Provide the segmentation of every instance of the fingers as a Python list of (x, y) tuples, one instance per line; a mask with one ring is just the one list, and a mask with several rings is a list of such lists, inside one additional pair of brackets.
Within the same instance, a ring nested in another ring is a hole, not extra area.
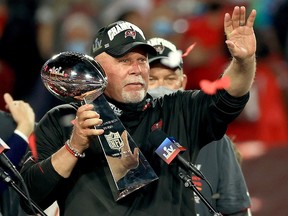
[(125, 129), (121, 135), (122, 140), (123, 138), (124, 145), (121, 149), (121, 156), (125, 158), (126, 157), (133, 157), (134, 159), (134, 160), (138, 161), (139, 159), (139, 148), (134, 148), (133, 153), (132, 153), (129, 143), (128, 138), (128, 134), (126, 130)]
[(103, 121), (102, 119), (101, 119), (99, 114), (93, 109), (95, 107), (91, 104), (86, 104), (80, 107), (79, 107), (76, 114), (76, 118), (74, 122), (74, 126), (73, 135), (77, 137), (74, 138), (80, 137), (84, 138), (85, 136), (85, 141), (89, 136), (96, 135), (100, 135), (104, 133), (104, 131), (105, 130), (96, 128), (96, 126), (102, 125)]
[(128, 140), (127, 132), (125, 129), (121, 135), (121, 137), (124, 143), (124, 145), (121, 149), (121, 153), (123, 151), (130, 151), (129, 141)]
[[(239, 27), (240, 23), (240, 20), (242, 15), (240, 13), (240, 8), (239, 6), (235, 6), (232, 14), (232, 24), (233, 28), (235, 28)], [(245, 18), (244, 21), (245, 23)]]
[(93, 104), (85, 104), (81, 106), (80, 106), (77, 111), (76, 115), (79, 117), (80, 114), (88, 110), (93, 110), (93, 106), (94, 108)]
[(239, 26), (245, 26), (246, 24), (246, 8), (243, 6), (241, 6), (240, 9), (239, 24)]
[(21, 100), (17, 100), (19, 101), (13, 99), (13, 98), (9, 93), (5, 93), (3, 97), (7, 107), (10, 111), (14, 109), (20, 109), (19, 107), (20, 105), (22, 109), (23, 108), (28, 109), (28, 108), (32, 109), (30, 105), (27, 103)]
[(104, 122), (102, 121), (104, 120), (100, 119), (100, 115), (94, 111), (86, 111), (84, 114), (77, 118), (77, 121), (80, 126), (84, 129), (85, 128), (95, 128), (95, 127), (100, 125)]
[(78, 151), (82, 153), (84, 151), (88, 148), (90, 144), (89, 137), (93, 136), (97, 136), (103, 134), (105, 130), (96, 128), (96, 126), (102, 125), (103, 121), (104, 120), (100, 119), (100, 115), (92, 108), (94, 108), (93, 104), (86, 104), (81, 106), (80, 106), (77, 111), (73, 129), (70, 139), (70, 145)]
[[(5, 93), (3, 97), (7, 107), (10, 111), (13, 115), (13, 113), (18, 114), (15, 111), (21, 112), (24, 115), (26, 111), (28, 113), (32, 111), (32, 107), (27, 103), (21, 100), (14, 100), (12, 96), (8, 93)], [(23, 119), (26, 116), (22, 116)]]
[(127, 157), (131, 156), (132, 153), (130, 148), (128, 139), (127, 132), (125, 129), (121, 135), (121, 139), (122, 138), (124, 144), (122, 148), (121, 147), (120, 151), (122, 157)]
[(247, 26), (252, 28), (253, 27), (256, 16), (256, 10), (253, 9), (250, 14), (247, 20), (247, 25), (246, 23)]
[(14, 101), (12, 97), (9, 93), (5, 93), (3, 97), (6, 104), (6, 108), (10, 108), (9, 107), (13, 102)]
[(35, 124), (35, 114), (31, 106), (27, 103), (21, 100), (16, 101), (13, 98), (9, 93), (5, 93), (3, 97), (6, 104), (6, 108), (9, 110), (13, 118), (17, 125), (17, 129), (27, 136), (27, 137), (33, 132)]
[(93, 110), (94, 106), (91, 104), (86, 104), (78, 108), (76, 115), (77, 117), (75, 122), (82, 128), (90, 128), (94, 126), (100, 125), (104, 122), (102, 121), (104, 120), (100, 119), (100, 115), (95, 111)]
[(225, 33), (227, 36), (228, 37), (234, 29), (239, 27), (244, 26), (253, 27), (256, 16), (256, 10), (252, 10), (246, 22), (246, 9), (244, 6), (238, 7), (240, 6), (235, 6), (233, 11), (232, 16), (228, 13), (225, 14), (224, 19), (224, 27)]
[(224, 31), (227, 37), (228, 37), (233, 30), (233, 27), (231, 17), (229, 13), (226, 13), (224, 17)]
[(138, 159), (139, 151), (140, 151), (139, 148), (134, 148), (134, 152), (133, 153), (135, 157), (136, 155)]
[(232, 18), (232, 22), (233, 28), (236, 28), (240, 26), (245, 26), (246, 22), (246, 8), (244, 6), (238, 7), (240, 6), (235, 6), (234, 10), (233, 11)]

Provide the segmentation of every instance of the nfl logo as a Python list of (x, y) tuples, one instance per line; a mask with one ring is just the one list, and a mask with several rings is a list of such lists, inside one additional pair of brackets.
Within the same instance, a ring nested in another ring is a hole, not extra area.
[(120, 151), (121, 147), (125, 146), (124, 145), (124, 143), (119, 133), (117, 132), (114, 133), (110, 131), (110, 132), (108, 135), (104, 135), (106, 140), (108, 144), (111, 149)]

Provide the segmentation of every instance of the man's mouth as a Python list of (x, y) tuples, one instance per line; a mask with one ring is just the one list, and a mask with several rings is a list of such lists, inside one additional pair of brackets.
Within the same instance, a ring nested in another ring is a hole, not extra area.
[(143, 89), (144, 84), (139, 82), (132, 82), (134, 83), (129, 83), (125, 85), (125, 88), (132, 89), (132, 90), (136, 90)]

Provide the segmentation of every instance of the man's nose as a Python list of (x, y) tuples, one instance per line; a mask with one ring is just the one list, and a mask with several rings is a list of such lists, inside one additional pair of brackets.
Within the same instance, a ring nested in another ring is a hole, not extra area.
[(158, 79), (157, 83), (158, 81), (158, 85), (159, 87), (162, 86), (162, 87), (165, 86), (164, 80), (162, 79)]
[(142, 71), (140, 64), (138, 62), (134, 62), (132, 65), (132, 68), (130, 73), (136, 74), (140, 74)]

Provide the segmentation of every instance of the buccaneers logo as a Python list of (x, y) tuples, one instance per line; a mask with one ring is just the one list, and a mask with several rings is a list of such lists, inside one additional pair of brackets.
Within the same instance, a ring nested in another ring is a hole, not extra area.
[(164, 51), (165, 48), (162, 43), (158, 45), (155, 45), (154, 47), (157, 52), (157, 53), (161, 55)]
[(136, 31), (132, 30), (127, 30), (125, 33), (125, 38), (130, 37), (132, 37), (134, 40), (136, 37)]

